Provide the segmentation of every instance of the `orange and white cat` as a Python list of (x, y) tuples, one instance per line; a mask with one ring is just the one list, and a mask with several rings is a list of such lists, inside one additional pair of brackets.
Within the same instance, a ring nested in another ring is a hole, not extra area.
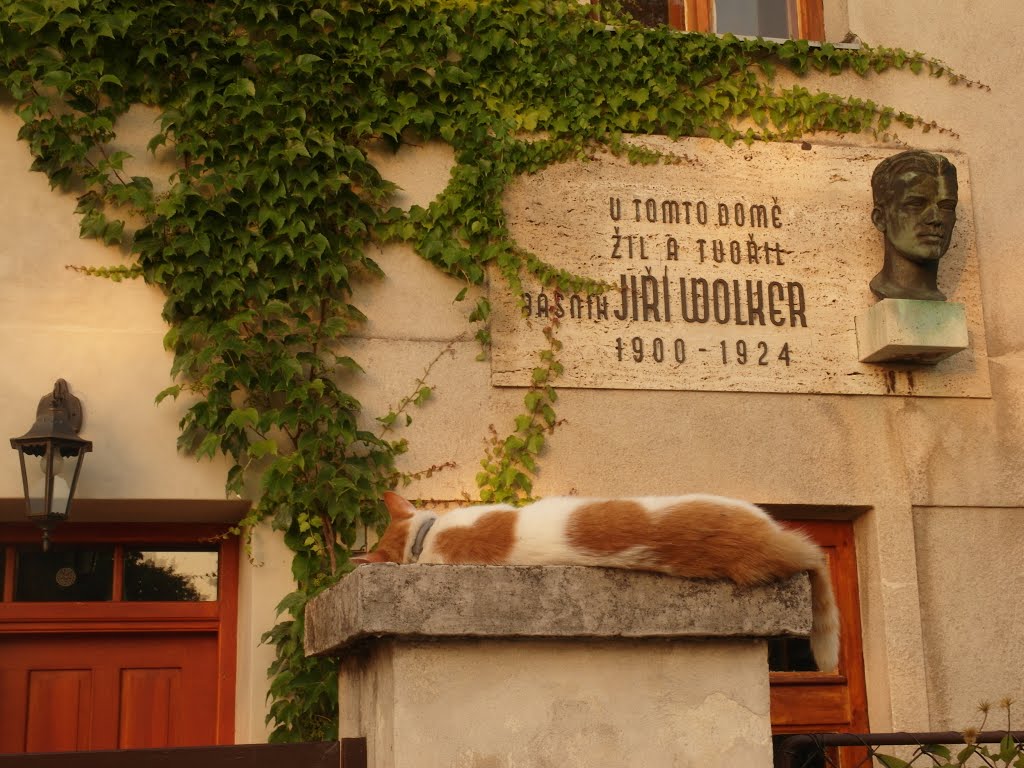
[(508, 505), (478, 505), (440, 513), (418, 509), (398, 494), (388, 492), (383, 496), (392, 520), (373, 552), (353, 560), (360, 564), (376, 562), (502, 565), (589, 565), (659, 572), (679, 577), (731, 580), (743, 587), (787, 578), (803, 570), (809, 573), (812, 592), (811, 648), (820, 670), (830, 671), (838, 667), (839, 621), (825, 554), (803, 534), (782, 527), (760, 508), (742, 501), (708, 495), (601, 500), (572, 497), (547, 498), (517, 509)]

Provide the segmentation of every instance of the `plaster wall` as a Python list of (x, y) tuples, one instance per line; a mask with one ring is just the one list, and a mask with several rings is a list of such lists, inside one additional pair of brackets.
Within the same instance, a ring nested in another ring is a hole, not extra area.
[[(771, 762), (767, 724), (768, 689), (764, 668), (766, 654), (764, 641), (574, 641), (466, 641), (431, 643), (383, 641), (365, 657), (355, 656), (341, 661), (342, 732), (367, 734), (370, 766), (494, 768), (525, 766), (592, 766), (597, 758), (607, 766), (673, 766), (682, 754), (695, 765), (769, 767)], [(458, 739), (441, 738), (456, 726)]]
[[(899, 129), (899, 140), (914, 147), (962, 152), (969, 162), (992, 398), (978, 399), (690, 392), (565, 390), (559, 394), (559, 428), (549, 441), (534, 493), (608, 495), (713, 492), (763, 503), (871, 507), (855, 523), (871, 725), (874, 730), (956, 728), (968, 724), (976, 698), (1009, 695), (1004, 682), (1024, 665), (1024, 648), (999, 636), (998, 628), (1015, 628), (1005, 597), (1021, 584), (1020, 511), (1024, 494), (1024, 335), (1018, 319), (1024, 263), (1017, 250), (1024, 217), (1016, 205), (1024, 156), (1024, 130), (1015, 117), (1024, 97), (1021, 69), (1024, 5), (1008, 0), (846, 0), (825, 3), (829, 39), (840, 40), (850, 30), (867, 43), (927, 51), (992, 91), (909, 74), (805, 78), (803, 85), (863, 96), (933, 119), (956, 134)], [(183, 403), (152, 404), (154, 395), (170, 383), (159, 292), (139, 282), (115, 284), (67, 270), (66, 265), (123, 265), (122, 253), (78, 238), (74, 195), (50, 190), (43, 175), (29, 172), (28, 150), (16, 141), (18, 120), (7, 103), (0, 104), (0, 341), (3, 435), (17, 435), (28, 429), (36, 402), (62, 376), (86, 405), (84, 434), (96, 444), (79, 488), (82, 498), (222, 499), (226, 462), (196, 462), (174, 450)], [(428, 366), (435, 393), (400, 434), (411, 442), (401, 466), (409, 471), (452, 465), (404, 489), (407, 496), (450, 501), (476, 495), (475, 477), (491, 425), (505, 435), (522, 405), (523, 390), (493, 388), (467, 320), (475, 295), (454, 303), (461, 286), (397, 245), (375, 254), (387, 275), (354, 298), (370, 319), (349, 347), (367, 374), (348, 383), (365, 407), (368, 424), (409, 392)], [(262, 706), (269, 650), (256, 645), (289, 581), (287, 551), (263, 531), (256, 546), (263, 568), (242, 567), (237, 741), (262, 739)], [(453, 157), (443, 145), (430, 145), (376, 158), (382, 172), (405, 188), (398, 204), (427, 203), (444, 187)], [(13, 450), (0, 463), (0, 499), (20, 495)], [(831, 136), (810, 141), (896, 147), (867, 137)], [(140, 148), (150, 136), (143, 114), (130, 130)], [(158, 179), (167, 169), (149, 167)]]
[(982, 725), (978, 705), (987, 701), (993, 705), (987, 728), (1006, 728), (1006, 712), (997, 706), (1007, 696), (1019, 703), (1011, 709), (1013, 729), (1021, 728), (1021, 703), (1024, 699), (1024, 678), (1019, 674), (1024, 653), (1024, 639), (1017, 629), (1024, 620), (1024, 609), (1017, 597), (1024, 589), (1024, 509), (915, 507), (913, 518), (920, 577), (921, 607), (931, 725), (936, 729), (960, 729)]

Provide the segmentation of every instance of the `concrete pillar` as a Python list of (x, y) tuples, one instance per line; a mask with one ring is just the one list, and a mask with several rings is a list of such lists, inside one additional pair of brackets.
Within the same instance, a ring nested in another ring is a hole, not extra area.
[(366, 737), (369, 768), (462, 768), (679, 766), (771, 768), (767, 637), (781, 635), (806, 636), (810, 626), (810, 592), (806, 577), (753, 589), (740, 589), (728, 582), (690, 580), (604, 568), (375, 565), (361, 567), (309, 604), (306, 615), (306, 648), (309, 653), (339, 656), (340, 737)]

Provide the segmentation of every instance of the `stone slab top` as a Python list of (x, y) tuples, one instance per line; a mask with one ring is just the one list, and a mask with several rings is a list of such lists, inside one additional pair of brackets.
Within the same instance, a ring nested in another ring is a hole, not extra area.
[(562, 566), (484, 566), (371, 564), (360, 567), (308, 603), (305, 616), (305, 647), (308, 655), (338, 653), (374, 638), (434, 639), (467, 638), (613, 639), (805, 636), (810, 632), (811, 610), (809, 579), (802, 573), (787, 581), (743, 589), (730, 582), (677, 578), (659, 574), (598, 567)]

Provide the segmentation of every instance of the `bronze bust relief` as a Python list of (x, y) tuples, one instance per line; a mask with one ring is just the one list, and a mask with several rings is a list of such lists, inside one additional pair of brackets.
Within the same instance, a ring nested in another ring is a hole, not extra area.
[(957, 193), (957, 169), (943, 156), (919, 150), (911, 150), (894, 155), (878, 164), (871, 179), (873, 198), (872, 223), (885, 235), (883, 268), (870, 282), (871, 291), (881, 298), (945, 301), (946, 297), (937, 287), (937, 273), (940, 260), (948, 248), (956, 219)]

